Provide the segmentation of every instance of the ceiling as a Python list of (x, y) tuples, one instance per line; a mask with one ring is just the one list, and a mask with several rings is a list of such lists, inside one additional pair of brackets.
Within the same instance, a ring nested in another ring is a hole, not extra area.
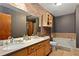
[(42, 7), (46, 9), (55, 16), (60, 16), (68, 14), (74, 13), (77, 5), (79, 4), (77, 3), (61, 3), (63, 4), (58, 6), (56, 5), (54, 4), (56, 3), (39, 3)]

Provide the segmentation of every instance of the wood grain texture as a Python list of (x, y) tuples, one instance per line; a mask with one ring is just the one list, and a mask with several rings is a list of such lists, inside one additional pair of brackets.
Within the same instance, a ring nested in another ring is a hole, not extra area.
[(11, 15), (6, 14), (2, 13), (0, 13), (0, 39), (7, 39), (11, 34)]
[(43, 41), (32, 45), (24, 48), (16, 51), (8, 54), (8, 55), (13, 56), (46, 56), (51, 52), (51, 48), (50, 41), (49, 39), (44, 41)]
[(27, 48), (23, 49), (11, 54), (11, 56), (27, 56), (27, 49), (25, 49)]
[(33, 34), (34, 28), (34, 23), (31, 21), (29, 21), (28, 24), (27, 34), (30, 36)]

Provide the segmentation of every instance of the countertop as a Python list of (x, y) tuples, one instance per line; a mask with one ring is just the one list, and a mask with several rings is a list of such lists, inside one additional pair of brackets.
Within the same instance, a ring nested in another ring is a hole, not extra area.
[[(4, 47), (6, 46), (0, 46), (0, 56), (6, 55), (12, 52), (17, 51), (21, 49), (32, 45), (40, 42), (45, 40), (49, 39), (49, 36), (43, 36), (45, 37), (41, 37), (31, 38), (31, 40), (23, 41), (22, 43), (10, 44), (11, 45)], [(15, 38), (16, 40), (19, 39), (23, 39), (23, 37), (19, 38)]]

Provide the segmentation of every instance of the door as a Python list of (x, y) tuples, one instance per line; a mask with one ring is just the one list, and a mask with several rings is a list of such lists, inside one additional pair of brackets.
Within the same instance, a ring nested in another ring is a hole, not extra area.
[(0, 13), (0, 39), (7, 39), (11, 34), (11, 15), (6, 14), (2, 13)]
[(27, 29), (27, 33), (30, 37), (33, 33), (34, 29), (34, 25), (32, 21), (28, 21), (27, 27), (28, 25)]

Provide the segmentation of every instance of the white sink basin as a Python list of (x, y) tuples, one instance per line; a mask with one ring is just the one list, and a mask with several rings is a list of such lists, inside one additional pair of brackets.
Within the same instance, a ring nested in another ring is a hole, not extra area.
[[(23, 38), (20, 38), (18, 39), (18, 38), (17, 38), (14, 40), (14, 43), (12, 43), (6, 46), (4, 46), (3, 50), (7, 51), (12, 50), (13, 51), (13, 50), (16, 50), (25, 46), (28, 46), (29, 44), (33, 44), (34, 42), (37, 42), (40, 41), (42, 38), (41, 37), (33, 37), (33, 38), (31, 38), (31, 40), (24, 40), (22, 41), (21, 39), (23, 39)], [(20, 39), (20, 40), (19, 39)], [(38, 40), (39, 39), (39, 40)]]

